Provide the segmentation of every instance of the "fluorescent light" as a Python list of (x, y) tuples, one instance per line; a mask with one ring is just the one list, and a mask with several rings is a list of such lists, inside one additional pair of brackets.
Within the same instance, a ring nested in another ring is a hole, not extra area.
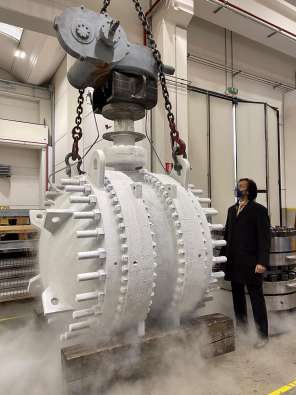
[(23, 59), (27, 56), (26, 55), (25, 51), (18, 49), (17, 49), (14, 54), (15, 57)]
[(6, 24), (4, 23), (0, 23), (0, 33), (8, 36), (18, 41), (20, 41), (23, 31), (23, 29), (22, 28), (11, 25)]

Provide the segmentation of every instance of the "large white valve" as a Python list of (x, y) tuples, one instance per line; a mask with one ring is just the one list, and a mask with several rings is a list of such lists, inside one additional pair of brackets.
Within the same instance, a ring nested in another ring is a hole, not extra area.
[[(165, 79), (164, 71), (169, 69), (162, 64), (159, 53), (154, 49), (128, 43), (120, 24), (105, 13), (98, 14), (82, 7), (66, 9), (54, 22), (58, 38), (65, 51), (79, 59), (68, 73), (69, 82), (77, 88), (95, 87), (92, 103), (95, 111), (114, 121), (114, 129), (102, 137), (114, 143), (104, 153), (98, 150), (94, 153), (87, 175), (62, 180), (61, 185), (52, 188), (48, 193), (47, 209), (39, 212), (31, 211), (31, 221), (40, 228), (39, 258), (41, 275), (31, 279), (29, 287), (31, 292), (41, 292), (45, 316), (62, 316), (68, 320), (63, 339), (69, 339), (93, 331), (101, 341), (117, 333), (135, 330), (142, 335), (145, 330), (145, 323), (149, 318), (177, 325), (182, 317), (195, 314), (198, 307), (206, 298), (211, 283), (217, 281), (212, 273), (212, 263), (225, 261), (225, 257), (213, 258), (213, 248), (220, 247), (222, 243), (212, 241), (211, 231), (218, 228), (208, 222), (208, 218), (216, 214), (216, 210), (201, 206), (211, 202), (206, 198), (200, 198), (201, 191), (188, 184), (190, 164), (186, 159), (185, 145), (177, 131)], [(135, 132), (133, 120), (145, 117), (145, 110), (152, 109), (157, 103), (157, 74), (161, 77), (162, 88), (165, 99), (172, 139), (173, 157), (177, 171), (173, 177), (163, 174), (154, 174), (145, 170), (145, 150), (135, 143), (145, 138), (144, 134)], [(83, 94), (80, 89), (78, 104), (75, 131), (80, 130)], [(66, 164), (70, 157), (74, 160), (78, 159), (78, 134), (71, 153), (66, 156)], [(139, 16), (143, 18), (140, 5), (136, 6)], [(67, 174), (72, 172), (69, 164)], [(152, 43), (152, 32), (149, 36)]]
[(169, 175), (151, 173), (145, 170), (125, 172), (105, 169), (105, 158), (103, 152), (98, 150), (93, 155), (89, 175), (62, 180), (59, 188), (49, 192), (50, 208), (40, 212), (32, 211), (31, 220), (41, 228), (39, 250), (40, 278), (31, 281), (31, 289), (41, 280), (43, 306), (45, 315), (49, 316), (64, 313), (71, 319), (62, 338), (70, 339), (92, 328), (101, 338), (130, 329), (143, 329), (147, 317), (177, 323), (183, 316), (195, 313), (198, 306), (203, 302), (211, 282), (215, 281), (212, 276), (212, 262), (223, 258), (213, 258), (213, 248), (217, 247), (211, 236), (211, 230), (218, 227), (208, 224), (208, 217), (215, 214), (216, 210), (200, 206), (203, 200), (197, 196), (201, 192), (190, 187), (186, 188)]

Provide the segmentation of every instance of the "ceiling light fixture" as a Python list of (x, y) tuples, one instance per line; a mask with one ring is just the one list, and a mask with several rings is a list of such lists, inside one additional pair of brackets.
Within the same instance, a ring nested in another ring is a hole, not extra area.
[(18, 58), (24, 59), (26, 56), (26, 55), (25, 51), (18, 49), (17, 49), (14, 54), (15, 57)]

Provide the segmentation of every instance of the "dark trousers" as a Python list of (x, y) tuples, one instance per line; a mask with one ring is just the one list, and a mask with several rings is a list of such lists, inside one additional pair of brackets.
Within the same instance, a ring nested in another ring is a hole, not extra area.
[[(251, 284), (246, 284), (247, 289), (250, 296), (251, 304), (255, 323), (259, 335), (264, 338), (268, 337), (268, 323), (266, 306), (263, 292), (263, 288), (262, 284), (255, 285)], [(245, 292), (245, 284), (232, 282), (232, 291), (234, 310), (237, 323), (238, 327), (245, 329), (248, 327), (247, 310), (247, 306)]]

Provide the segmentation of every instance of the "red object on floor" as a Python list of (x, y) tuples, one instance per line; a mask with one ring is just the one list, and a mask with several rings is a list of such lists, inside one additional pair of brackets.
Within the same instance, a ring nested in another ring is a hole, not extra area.
[(171, 172), (173, 169), (173, 163), (169, 162), (166, 162), (165, 165), (165, 169), (167, 173), (171, 173)]

